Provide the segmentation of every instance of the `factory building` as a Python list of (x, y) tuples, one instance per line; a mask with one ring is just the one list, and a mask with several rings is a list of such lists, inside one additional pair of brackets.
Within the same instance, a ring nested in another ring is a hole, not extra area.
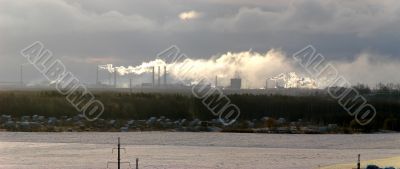
[(241, 85), (242, 81), (240, 78), (232, 78), (230, 81), (230, 88), (233, 89), (241, 89)]

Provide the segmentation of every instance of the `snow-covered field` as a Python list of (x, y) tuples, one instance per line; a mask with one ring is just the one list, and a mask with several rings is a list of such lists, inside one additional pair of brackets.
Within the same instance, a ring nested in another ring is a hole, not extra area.
[[(168, 132), (141, 132), (119, 133), (24, 133), (0, 132), (0, 169), (52, 169), (56, 168), (65, 169), (107, 168), (107, 161), (115, 161), (117, 154), (111, 154), (111, 150), (115, 145), (117, 137), (121, 137), (121, 141), (127, 152), (122, 154), (122, 159), (133, 163), (136, 157), (140, 159), (140, 169), (214, 169), (285, 169), (290, 168), (303, 169), (318, 168), (334, 164), (356, 162), (359, 152), (364, 160), (400, 156), (400, 134), (327, 135), (301, 135), (267, 134), (217, 133), (190, 133)], [(111, 169), (117, 166), (110, 166)]]

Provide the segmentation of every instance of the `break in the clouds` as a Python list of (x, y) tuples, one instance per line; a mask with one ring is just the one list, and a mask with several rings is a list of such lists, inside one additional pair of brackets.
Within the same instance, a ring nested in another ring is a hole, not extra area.
[[(88, 0), (84, 1), (74, 0), (1, 0), (0, 5), (0, 81), (18, 81), (19, 65), (25, 63), (24, 58), (18, 54), (20, 50), (35, 41), (41, 41), (77, 75), (82, 81), (91, 82), (95, 80), (95, 68), (97, 64), (111, 64), (124, 66), (135, 65), (154, 60), (157, 53), (172, 45), (177, 45), (192, 59), (206, 59), (226, 53), (242, 53), (250, 49), (262, 55), (271, 49), (276, 49), (282, 52), (283, 57), (290, 57), (292, 53), (308, 45), (313, 45), (330, 61), (346, 72), (352, 82), (367, 82), (373, 85), (377, 81), (388, 81), (399, 82), (398, 78), (390, 72), (396, 71), (400, 53), (400, 6), (400, 2), (395, 0), (376, 1), (372, 0), (329, 0), (325, 1), (309, 0), (274, 0), (266, 2), (261, 0), (213, 0), (197, 1), (167, 0), (153, 1), (139, 0), (135, 1), (127, 0)], [(26, 78), (34, 79), (40, 77), (30, 66), (24, 66)], [(286, 71), (286, 66), (277, 66), (277, 71)]]
[(179, 14), (179, 18), (182, 20), (188, 20), (195, 19), (199, 17), (200, 17), (200, 13), (193, 10), (190, 11), (184, 12), (183, 12)]

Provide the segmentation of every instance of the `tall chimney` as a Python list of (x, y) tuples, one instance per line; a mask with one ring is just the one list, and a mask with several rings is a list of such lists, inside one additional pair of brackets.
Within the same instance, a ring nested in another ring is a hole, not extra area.
[(165, 65), (164, 68), (164, 86), (167, 86), (167, 69)]
[(23, 66), (21, 63), (20, 68), (20, 82), (21, 88), (24, 84), (23, 83)]
[(152, 86), (154, 89), (155, 85), (155, 68), (153, 65), (152, 70)]
[(160, 80), (161, 76), (160, 65), (159, 67), (158, 65), (158, 87), (160, 87), (161, 79)]
[(215, 86), (217, 89), (218, 85), (218, 76), (215, 76)]
[(117, 70), (118, 69), (114, 68), (114, 88), (117, 88)]
[(96, 80), (95, 84), (99, 84), (99, 65), (97, 65), (96, 74)]
[(111, 88), (112, 82), (112, 72), (109, 72), (109, 77), (108, 81), (110, 81), (108, 83)]
[(132, 78), (128, 79), (130, 80), (129, 85), (130, 93), (132, 93)]

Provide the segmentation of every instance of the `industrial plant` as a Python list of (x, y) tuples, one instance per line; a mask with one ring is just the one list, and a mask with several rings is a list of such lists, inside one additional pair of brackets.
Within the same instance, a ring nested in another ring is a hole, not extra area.
[[(91, 83), (85, 83), (86, 87), (92, 90), (99, 91), (141, 92), (148, 92), (152, 93), (156, 92), (165, 93), (191, 93), (191, 87), (196, 84), (196, 80), (190, 79), (180, 79), (170, 74), (167, 65), (158, 65), (147, 67), (143, 73), (139, 74), (121, 74), (118, 70), (119, 67), (113, 67), (109, 65), (96, 65), (95, 82)], [(228, 94), (273, 94), (296, 95), (308, 95), (317, 92), (323, 92), (323, 89), (317, 89), (315, 82), (305, 78), (301, 78), (292, 72), (286, 74), (282, 73), (274, 77), (266, 78), (260, 78), (260, 81), (264, 81), (265, 86), (255, 87), (249, 87), (249, 83), (245, 84), (246, 79), (242, 79), (238, 74), (231, 78), (227, 77), (215, 76), (214, 80), (209, 81), (209, 86), (217, 88)], [(21, 64), (18, 74), (19, 74), (19, 81), (7, 82), (0, 82), (0, 90), (13, 90), (17, 89), (26, 90), (52, 90), (54, 87), (54, 82), (49, 82), (44, 80), (39, 83), (34, 83), (24, 78), (24, 70)]]

